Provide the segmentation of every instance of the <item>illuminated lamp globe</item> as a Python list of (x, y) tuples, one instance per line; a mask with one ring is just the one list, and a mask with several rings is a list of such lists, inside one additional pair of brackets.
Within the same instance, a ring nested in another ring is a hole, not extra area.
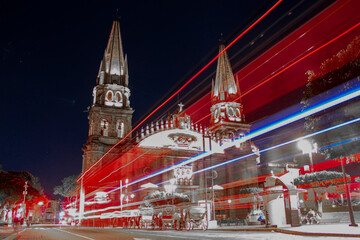
[(298, 147), (303, 153), (304, 154), (308, 154), (312, 152), (312, 146), (310, 142), (306, 140), (300, 140), (298, 143)]
[(44, 205), (44, 201), (40, 201), (36, 204), (39, 206), (43, 206)]

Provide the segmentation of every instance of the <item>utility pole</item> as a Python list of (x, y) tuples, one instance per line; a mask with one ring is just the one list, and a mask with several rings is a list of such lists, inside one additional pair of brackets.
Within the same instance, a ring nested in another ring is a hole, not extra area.
[[(215, 170), (211, 169), (211, 192), (212, 204), (211, 202), (212, 212), (210, 213), (208, 213), (207, 191), (207, 180), (206, 171), (204, 171), (204, 182), (205, 194), (205, 198), (206, 212), (208, 217), (207, 218), (207, 224), (209, 224), (209, 217), (213, 219), (211, 220), (215, 220), (215, 209), (214, 190), (213, 186), (214, 184), (214, 171)], [(211, 136), (205, 133), (203, 135), (203, 150), (205, 153), (206, 149), (206, 144), (205, 139), (208, 139), (209, 141), (209, 151), (213, 150), (212, 149), (211, 140)], [(206, 166), (206, 160), (204, 157), (203, 162), (203, 168), (207, 167)], [(210, 160), (210, 166), (212, 166), (212, 157), (211, 155), (209, 156)]]
[(26, 215), (26, 203), (25, 203), (27, 192), (28, 185), (28, 181), (25, 181), (24, 189), (23, 194), (23, 214), (24, 222), (23, 224), (25, 227), (26, 223), (25, 219)]
[(120, 180), (120, 200), (121, 212), (123, 210), (122, 197), (123, 197), (122, 192), (122, 180)]

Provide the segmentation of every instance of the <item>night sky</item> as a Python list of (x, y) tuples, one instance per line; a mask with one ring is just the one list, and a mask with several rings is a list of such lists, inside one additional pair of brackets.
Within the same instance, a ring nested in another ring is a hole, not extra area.
[[(86, 143), (88, 131), (87, 107), (92, 105), (92, 93), (99, 67), (108, 39), (116, 10), (121, 17), (120, 24), (124, 50), (128, 56), (131, 96), (131, 107), (135, 109), (133, 123), (137, 122), (178, 82), (187, 78), (197, 66), (205, 65), (211, 55), (216, 53), (221, 32), (225, 40), (230, 40), (257, 16), (272, 5), (275, 1), (254, 0), (250, 1), (71, 1), (17, 1), (3, 0), (0, 4), (1, 54), (0, 75), (2, 86), (0, 92), (1, 117), (0, 122), (1, 135), (0, 142), (0, 163), (4, 170), (26, 170), (38, 177), (47, 194), (51, 196), (54, 186), (61, 184), (61, 179), (67, 176), (80, 173), (82, 164), (82, 145)], [(289, 1), (278, 9), (288, 9)]]

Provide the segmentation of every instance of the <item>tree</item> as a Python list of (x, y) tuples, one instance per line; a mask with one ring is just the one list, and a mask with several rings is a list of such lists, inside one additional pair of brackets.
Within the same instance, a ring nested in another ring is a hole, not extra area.
[[(334, 193), (335, 191), (334, 184), (339, 184), (343, 184), (343, 173), (334, 171), (328, 171), (324, 170), (324, 171), (315, 172), (311, 173), (307, 173), (298, 177), (294, 179), (294, 185), (298, 186), (302, 185), (307, 184), (317, 183), (317, 187), (314, 186), (306, 191), (308, 191), (308, 197), (313, 200), (316, 200), (317, 208), (318, 206), (318, 211), (322, 212), (322, 204), (323, 196), (324, 196), (329, 193)], [(323, 182), (329, 180), (334, 180), (335, 179), (341, 179), (341, 181), (336, 183), (333, 181), (329, 184), (329, 182)], [(350, 177), (350, 174), (345, 177)]]
[(59, 195), (63, 197), (65, 197), (70, 193), (76, 188), (76, 181), (78, 177), (78, 175), (73, 175), (71, 176), (65, 177), (62, 181), (62, 185), (55, 186), (53, 194), (55, 195)]
[[(360, 36), (356, 36), (346, 47), (333, 56), (325, 60), (320, 66), (320, 72), (316, 73), (312, 70), (307, 71), (308, 80), (302, 101), (302, 108), (305, 109), (311, 105), (311, 99), (320, 94), (328, 94), (335, 87), (343, 84), (343, 87), (337, 89), (337, 93), (341, 93), (351, 87), (350, 80), (360, 75)], [(359, 117), (358, 111), (352, 110), (358, 108), (356, 101), (353, 100), (343, 104), (339, 107), (324, 111), (318, 114), (310, 116), (306, 118), (304, 126), (307, 133), (312, 133), (325, 128)], [(360, 124), (351, 124), (351, 125), (325, 133), (313, 137), (313, 141), (317, 143), (321, 147), (331, 145), (357, 137), (356, 133), (360, 131)], [(323, 148), (319, 151), (329, 159), (333, 159), (360, 152), (360, 145), (355, 142), (347, 142), (346, 144), (336, 145), (329, 148)], [(359, 78), (354, 82), (359, 83)]]
[(7, 210), (12, 209), (13, 205), (17, 204), (23, 201), (23, 194), (25, 182), (27, 182), (28, 187), (26, 196), (25, 200), (28, 207), (33, 204), (34, 199), (38, 198), (39, 196), (43, 195), (43, 191), (38, 178), (34, 176), (28, 172), (24, 171), (0, 171), (0, 217), (4, 215)]

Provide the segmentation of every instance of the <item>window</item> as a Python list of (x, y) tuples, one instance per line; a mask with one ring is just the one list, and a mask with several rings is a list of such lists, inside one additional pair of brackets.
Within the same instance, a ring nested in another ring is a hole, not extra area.
[(122, 102), (122, 97), (120, 92), (116, 92), (116, 97), (115, 98), (116, 102)]
[(106, 96), (106, 100), (109, 101), (113, 101), (113, 92), (112, 91), (108, 91)]
[(104, 136), (108, 136), (109, 134), (109, 122), (105, 119), (104, 118), (101, 122), (101, 126), (100, 127), (101, 131), (101, 135)]
[(125, 125), (124, 127), (124, 122), (120, 120), (117, 122), (116, 129), (118, 139), (119, 138), (125, 137), (124, 136), (124, 129)]

